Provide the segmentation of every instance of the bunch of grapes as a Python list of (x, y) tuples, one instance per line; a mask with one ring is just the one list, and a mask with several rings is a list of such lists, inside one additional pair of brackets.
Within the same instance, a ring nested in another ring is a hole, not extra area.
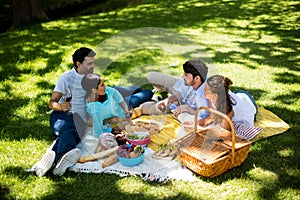
[(144, 148), (142, 146), (138, 145), (126, 144), (122, 144), (124, 145), (120, 145), (117, 151), (117, 153), (120, 157), (129, 158), (134, 158), (139, 156), (144, 152)]

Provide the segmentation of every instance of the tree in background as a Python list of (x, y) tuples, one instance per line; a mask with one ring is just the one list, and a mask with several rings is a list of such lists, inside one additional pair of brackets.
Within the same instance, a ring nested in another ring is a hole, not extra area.
[(52, 19), (56, 19), (63, 16), (73, 15), (88, 14), (92, 14), (112, 10), (132, 4), (138, 3), (143, 0), (0, 0), (0, 33), (4, 32), (11, 28), (15, 28), (23, 24), (37, 20), (42, 21)]
[(11, 3), (13, 15), (13, 24), (14, 26), (18, 26), (22, 24), (30, 21), (34, 19), (40, 19), (44, 20), (48, 18), (46, 14), (43, 9), (42, 4), (42, 0), (11, 0)]

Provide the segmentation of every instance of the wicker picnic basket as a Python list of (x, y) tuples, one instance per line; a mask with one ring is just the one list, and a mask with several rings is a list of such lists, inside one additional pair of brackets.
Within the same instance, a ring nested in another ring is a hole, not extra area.
[[(179, 153), (180, 159), (183, 165), (200, 175), (206, 177), (212, 178), (220, 175), (226, 171), (230, 169), (240, 165), (246, 158), (250, 149), (251, 141), (246, 141), (235, 135), (235, 133), (232, 121), (224, 114), (220, 112), (210, 108), (204, 107), (200, 107), (195, 114), (194, 130), (189, 133), (175, 142), (176, 147), (179, 149)], [(215, 114), (219, 115), (224, 118), (228, 121), (231, 127), (231, 132), (224, 129), (220, 127), (214, 127), (201, 130), (197, 130), (197, 120), (198, 112), (203, 109)]]

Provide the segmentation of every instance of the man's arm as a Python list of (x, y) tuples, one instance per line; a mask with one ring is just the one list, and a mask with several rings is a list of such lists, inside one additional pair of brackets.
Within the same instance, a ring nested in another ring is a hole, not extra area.
[(71, 106), (70, 102), (65, 102), (65, 101), (60, 104), (61, 103), (58, 103), (63, 94), (59, 92), (55, 92), (55, 90), (52, 94), (49, 104), (49, 108), (56, 111), (63, 111), (65, 112), (70, 110), (71, 108)]
[(178, 92), (176, 92), (176, 93), (165, 99), (157, 103), (157, 106), (158, 108), (162, 107), (166, 107), (172, 103), (176, 101), (181, 101), (182, 99), (182, 97), (180, 93)]
[(195, 110), (188, 105), (179, 105), (179, 107), (178, 105), (174, 111), (173, 111), (175, 116), (177, 116), (182, 113), (185, 112), (189, 113), (190, 114), (194, 115), (196, 110)]

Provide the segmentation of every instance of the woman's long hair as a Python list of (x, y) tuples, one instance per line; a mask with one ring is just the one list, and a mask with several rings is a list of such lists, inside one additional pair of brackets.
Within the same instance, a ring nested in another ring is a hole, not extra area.
[[(212, 102), (216, 107), (215, 109), (225, 114), (227, 114), (231, 112), (232, 110), (232, 102), (228, 92), (229, 90), (230, 85), (232, 85), (232, 81), (229, 78), (221, 76), (222, 75), (216, 75), (212, 76), (207, 79), (207, 83), (208, 89), (212, 95), (217, 95), (216, 102)], [(221, 121), (220, 117), (217, 117), (215, 114), (213, 117), (213, 118), (216, 124), (217, 123)]]
[(101, 78), (99, 74), (91, 73), (89, 73), (85, 75), (84, 76), (82, 79), (81, 83), (82, 87), (85, 91), (86, 92), (85, 97), (86, 100), (92, 93), (92, 89), (97, 89), (99, 84), (101, 80)]

